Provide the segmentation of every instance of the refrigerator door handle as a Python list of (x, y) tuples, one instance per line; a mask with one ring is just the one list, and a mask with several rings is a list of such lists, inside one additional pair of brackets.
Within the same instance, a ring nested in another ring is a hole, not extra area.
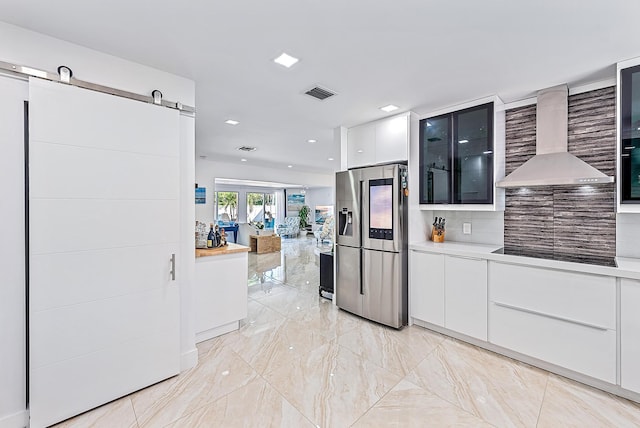
[(359, 283), (360, 289), (360, 294), (364, 296), (364, 288), (363, 290), (364, 282), (364, 268), (363, 263), (364, 259), (363, 254), (363, 249), (361, 248), (359, 249), (359, 253), (360, 279), (360, 285)]
[[(368, 225), (369, 224), (365, 225), (364, 209), (365, 196), (366, 198), (365, 191), (366, 187), (365, 185), (365, 181), (361, 180), (359, 183), (360, 190), (359, 211), (360, 226), (359, 227), (360, 231), (360, 235), (359, 239), (360, 239), (359, 245), (362, 247), (364, 240), (364, 232), (366, 228), (368, 235)], [(362, 255), (361, 258), (362, 261)]]

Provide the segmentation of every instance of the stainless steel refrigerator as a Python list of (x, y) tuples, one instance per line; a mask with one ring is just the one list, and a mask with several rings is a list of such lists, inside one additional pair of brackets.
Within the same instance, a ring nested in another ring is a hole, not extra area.
[(354, 169), (336, 173), (336, 210), (337, 214), (336, 277), (335, 291), (337, 306), (349, 312), (388, 326), (399, 328), (407, 324), (408, 311), (407, 250), (407, 166), (402, 164), (385, 165)]

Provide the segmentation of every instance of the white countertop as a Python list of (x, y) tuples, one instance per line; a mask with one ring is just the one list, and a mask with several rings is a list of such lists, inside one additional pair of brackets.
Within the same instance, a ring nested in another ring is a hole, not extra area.
[(497, 250), (503, 247), (499, 245), (476, 244), (470, 243), (448, 241), (440, 243), (436, 243), (432, 241), (424, 241), (420, 242), (410, 243), (409, 248), (413, 250), (422, 250), (430, 252), (436, 252), (445, 254), (469, 256), (473, 257), (482, 254), (489, 254), (496, 250)]
[(640, 259), (616, 257), (617, 267), (612, 267), (570, 262), (500, 254), (496, 254), (492, 252), (502, 247), (498, 245), (477, 244), (460, 242), (451, 242), (435, 243), (431, 241), (411, 242), (408, 249), (425, 252), (436, 253), (458, 256), (478, 258), (500, 262), (529, 266), (572, 271), (585, 273), (620, 277), (640, 280)]

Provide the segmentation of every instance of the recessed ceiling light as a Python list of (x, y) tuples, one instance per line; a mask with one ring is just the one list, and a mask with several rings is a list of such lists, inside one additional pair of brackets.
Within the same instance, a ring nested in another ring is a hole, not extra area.
[(329, 161), (333, 161), (335, 159), (333, 157), (329, 157), (328, 159)]
[(243, 158), (242, 157), (241, 162), (247, 162), (247, 159)]
[(398, 107), (394, 105), (391, 104), (380, 108), (380, 110), (387, 112), (391, 112), (396, 110), (400, 107)]
[(288, 168), (292, 168), (294, 166), (292, 165), (287, 165)]
[(315, 143), (318, 141), (314, 139), (310, 139), (306, 141), (309, 143)]
[(239, 122), (235, 120), (229, 119), (224, 122), (227, 124), (232, 125), (236, 126), (235, 125), (239, 124)]
[(459, 140), (458, 143), (462, 144), (470, 142), (466, 139), (462, 139), (464, 140)]
[(274, 62), (286, 67), (289, 68), (299, 61), (298, 59), (289, 55), (283, 52), (280, 56), (274, 59)]
[(361, 149), (357, 150), (357, 153), (363, 153), (363, 151), (364, 150)]

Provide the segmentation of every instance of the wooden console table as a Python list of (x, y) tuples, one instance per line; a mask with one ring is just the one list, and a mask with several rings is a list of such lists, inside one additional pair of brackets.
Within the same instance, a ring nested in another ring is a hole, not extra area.
[(276, 235), (250, 235), (250, 251), (255, 252), (259, 254), (264, 253), (279, 251), (281, 250), (281, 240), (280, 236)]

